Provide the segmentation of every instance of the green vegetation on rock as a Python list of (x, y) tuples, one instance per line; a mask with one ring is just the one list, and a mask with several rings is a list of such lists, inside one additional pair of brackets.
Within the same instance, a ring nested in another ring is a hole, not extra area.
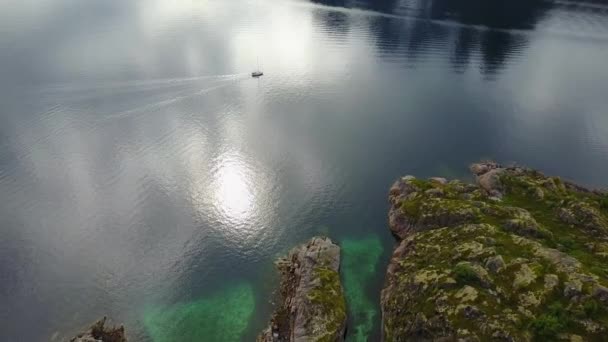
[(366, 292), (366, 287), (377, 272), (380, 257), (383, 251), (382, 245), (378, 236), (370, 236), (370, 237), (358, 239), (346, 239), (341, 242), (342, 252), (342, 265), (341, 270), (343, 275), (345, 292), (349, 315), (352, 323), (349, 327), (349, 341), (368, 341), (370, 332), (371, 332), (378, 315), (376, 303), (369, 296)]
[(458, 283), (463, 284), (471, 283), (477, 281), (478, 279), (477, 273), (475, 271), (468, 263), (460, 263), (455, 266), (453, 271), (454, 277)]
[(250, 284), (245, 283), (227, 288), (208, 297), (194, 301), (166, 307), (156, 307), (148, 309), (144, 314), (143, 321), (149, 335), (154, 342), (202, 341), (221, 342), (240, 341), (254, 311), (255, 305), (253, 290)]
[(494, 163), (473, 164), (472, 170), (477, 176), (478, 186), (455, 181), (420, 180), (410, 176), (400, 178), (391, 189), (389, 199), (392, 204), (389, 219), (394, 235), (402, 240), (393, 254), (382, 299), (384, 337), (387, 341), (448, 339), (485, 340), (547, 341), (562, 338), (573, 340), (601, 340), (608, 335), (608, 313), (604, 309), (608, 304), (608, 217), (605, 193), (589, 190), (530, 169), (519, 167), (503, 167)]
[(335, 340), (336, 336), (336, 331), (340, 331), (343, 323), (346, 318), (346, 306), (344, 297), (342, 293), (342, 288), (338, 272), (328, 267), (318, 267), (314, 269), (316, 277), (319, 281), (317, 286), (312, 289), (308, 297), (312, 304), (313, 313), (310, 321), (311, 331), (319, 332), (314, 335), (314, 341), (324, 342), (325, 341), (330, 342)]
[(541, 315), (530, 322), (530, 327), (533, 332), (536, 339), (544, 340), (549, 339), (554, 339), (557, 337), (558, 333), (566, 329), (570, 324), (570, 319), (566, 310), (565, 310), (560, 302), (556, 302), (548, 306), (547, 313)]

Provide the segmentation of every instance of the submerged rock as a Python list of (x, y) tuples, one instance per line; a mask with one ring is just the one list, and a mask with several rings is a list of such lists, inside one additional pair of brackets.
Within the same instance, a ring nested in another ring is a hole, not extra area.
[(592, 190), (519, 166), (506, 167), (493, 162), (484, 162), (470, 166), (478, 185), (454, 181), (421, 180), (411, 176), (400, 178), (389, 190), (389, 223), (392, 234), (399, 240), (388, 267), (385, 285), (381, 295), (382, 331), (384, 341), (482, 341), (491, 340), (514, 341), (576, 339), (588, 341), (603, 340), (608, 336), (608, 251), (605, 247), (608, 242), (608, 195), (604, 192)]
[(70, 342), (125, 342), (127, 341), (124, 328), (122, 325), (117, 327), (110, 327), (106, 326), (107, 317), (102, 318), (93, 324), (85, 331), (79, 334), (75, 337), (70, 340)]
[(314, 237), (309, 242), (292, 250), (286, 258), (280, 259), (277, 263), (281, 278), (280, 287), (281, 301), (275, 311), (269, 325), (258, 338), (258, 342), (294, 341), (343, 341), (346, 327), (346, 305), (339, 274), (340, 258), (340, 248), (328, 238)]

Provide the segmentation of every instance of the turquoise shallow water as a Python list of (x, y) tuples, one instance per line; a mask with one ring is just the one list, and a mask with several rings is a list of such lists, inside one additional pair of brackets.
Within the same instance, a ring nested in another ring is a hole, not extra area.
[(206, 298), (202, 298), (191, 302), (174, 304), (166, 307), (153, 307), (146, 310), (143, 319), (147, 331), (151, 339), (156, 342), (183, 341), (239, 341), (248, 325), (255, 308), (253, 289), (250, 284), (244, 283), (236, 285), (229, 285), (219, 293), (212, 294)]
[[(148, 335), (154, 342), (179, 341), (238, 341), (242, 339), (255, 311), (255, 301), (252, 285), (245, 282), (235, 285), (228, 285), (223, 289), (206, 297), (183, 303), (146, 308), (143, 314), (143, 321)], [(341, 248), (341, 273), (348, 307), (350, 340), (355, 341), (367, 341), (373, 334), (379, 319), (378, 307), (375, 296), (369, 293), (377, 289), (372, 284), (372, 280), (383, 271), (379, 269), (383, 248), (381, 240), (375, 235), (356, 239), (351, 238), (339, 241)]]
[(350, 340), (355, 341), (367, 341), (374, 331), (373, 330), (379, 319), (379, 314), (378, 305), (376, 301), (376, 296), (369, 296), (369, 290), (372, 289), (376, 290), (371, 281), (376, 277), (378, 273), (383, 273), (380, 269), (380, 258), (383, 253), (383, 246), (380, 239), (376, 236), (365, 237), (367, 238), (355, 239), (348, 239), (342, 240), (340, 244), (342, 249), (342, 266), (341, 271), (343, 275), (343, 284), (350, 318), (349, 331)]
[[(0, 2), (0, 300), (0, 341), (47, 340), (55, 334), (61, 337), (105, 314), (126, 325), (133, 340), (175, 339), (179, 332), (154, 326), (195, 325), (213, 342), (227, 337), (251, 341), (268, 320), (277, 277), (272, 261), (316, 234), (326, 234), (345, 247), (343, 278), (352, 315), (348, 338), (376, 340), (379, 333), (379, 292), (393, 242), (386, 225), (386, 192), (399, 175), (467, 177), (466, 165), (482, 158), (519, 162), (593, 186), (607, 186), (608, 159), (608, 67), (608, 7), (600, 2), (516, 0), (510, 1), (385, 0), (381, 1), (211, 0), (185, 1), (58, 0), (50, 2), (26, 0)], [(249, 77), (258, 60), (265, 74), (260, 80)], [(226, 303), (230, 317), (211, 306)]]
[[(252, 320), (256, 305), (252, 285), (246, 282), (237, 283), (235, 286), (231, 284), (205, 297), (182, 303), (146, 308), (143, 314), (143, 321), (148, 335), (154, 342), (177, 341), (239, 341), (247, 336), (246, 330)], [(384, 252), (383, 243), (378, 236), (372, 235), (361, 238), (348, 238), (337, 241), (341, 247), (342, 254), (341, 273), (348, 307), (350, 339), (354, 341), (365, 341), (373, 335), (379, 319), (376, 290), (373, 280), (383, 271), (379, 269)]]

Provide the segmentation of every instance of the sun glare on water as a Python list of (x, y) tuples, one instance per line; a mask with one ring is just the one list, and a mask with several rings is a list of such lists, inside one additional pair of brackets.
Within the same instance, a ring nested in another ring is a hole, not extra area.
[(220, 161), (214, 176), (213, 184), (214, 198), (214, 202), (217, 203), (217, 208), (221, 211), (222, 215), (227, 217), (231, 220), (242, 222), (251, 216), (255, 205), (253, 190), (248, 177), (248, 170), (243, 162), (234, 156), (230, 156)]

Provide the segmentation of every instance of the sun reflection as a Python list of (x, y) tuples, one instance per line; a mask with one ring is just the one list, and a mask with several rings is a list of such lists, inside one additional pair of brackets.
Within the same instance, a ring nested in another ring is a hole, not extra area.
[(223, 215), (235, 220), (242, 221), (249, 217), (252, 213), (254, 208), (254, 196), (249, 178), (248, 169), (245, 163), (235, 156), (229, 156), (219, 162), (217, 169), (214, 173), (214, 182), (213, 186), (214, 196), (214, 202)]

